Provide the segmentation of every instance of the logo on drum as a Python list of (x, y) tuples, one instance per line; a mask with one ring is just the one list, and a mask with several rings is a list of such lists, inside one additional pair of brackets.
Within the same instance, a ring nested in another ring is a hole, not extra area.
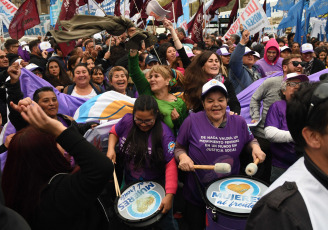
[(255, 204), (261, 197), (259, 195), (261, 191), (259, 186), (257, 184), (250, 180), (242, 178), (232, 178), (221, 182), (217, 187), (213, 189), (210, 196), (211, 201), (215, 206), (220, 207), (226, 207), (240, 209), (251, 209)]

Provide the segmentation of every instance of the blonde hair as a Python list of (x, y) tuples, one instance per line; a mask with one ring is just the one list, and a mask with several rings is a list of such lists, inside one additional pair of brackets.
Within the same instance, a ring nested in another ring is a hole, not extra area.
[(149, 74), (157, 73), (161, 74), (164, 79), (172, 79), (174, 76), (174, 74), (169, 66), (161, 65), (156, 65), (152, 67)]

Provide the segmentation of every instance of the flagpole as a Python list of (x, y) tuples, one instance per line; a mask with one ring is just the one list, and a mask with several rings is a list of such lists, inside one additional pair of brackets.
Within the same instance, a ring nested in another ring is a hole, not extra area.
[(172, 0), (172, 8), (173, 14), (174, 24), (173, 24), (175, 29), (176, 29), (176, 25), (177, 27), (176, 22), (175, 13), (174, 4)]
[[(139, 10), (135, 1), (136, 0), (133, 0), (136, 8), (140, 16), (142, 23), (146, 29), (146, 24), (145, 26), (143, 19), (142, 21), (142, 16), (140, 11)], [(125, 2), (125, 0), (124, 0), (124, 4)], [(136, 22), (137, 22), (137, 21), (136, 20)], [(154, 26), (154, 23), (153, 24)]]
[(206, 32), (206, 21), (205, 6), (205, 1), (207, 0), (203, 0), (203, 19), (205, 23), (203, 24), (205, 24), (204, 33), (205, 37), (207, 35)]

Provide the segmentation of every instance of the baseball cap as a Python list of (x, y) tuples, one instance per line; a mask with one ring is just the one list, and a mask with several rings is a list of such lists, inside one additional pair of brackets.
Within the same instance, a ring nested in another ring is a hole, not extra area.
[(302, 45), (301, 48), (301, 52), (303, 53), (314, 52), (312, 44), (308, 43), (306, 43)]
[(224, 56), (228, 56), (232, 54), (230, 53), (229, 53), (227, 49), (224, 47), (223, 48), (219, 48), (216, 52), (217, 54), (221, 56), (221, 55)]
[(167, 39), (167, 35), (164, 33), (160, 33), (158, 36), (158, 41), (164, 40)]
[(244, 55), (250, 54), (249, 53), (253, 54), (256, 53), (249, 48), (247, 47), (246, 46), (245, 51)]
[(204, 97), (208, 92), (210, 90), (213, 88), (217, 88), (221, 90), (227, 98), (228, 92), (227, 94), (227, 90), (223, 83), (217, 80), (213, 79), (209, 81), (203, 85), (202, 90), (202, 97)]
[(306, 75), (302, 74), (293, 73), (289, 73), (289, 75), (288, 73), (284, 79), (284, 81), (285, 81), (296, 78), (301, 80), (302, 82), (309, 81), (309, 79)]
[(154, 61), (159, 62), (158, 58), (155, 56), (151, 54), (150, 54), (146, 57), (145, 64), (147, 65), (152, 62), (156, 62)]
[(102, 40), (102, 37), (100, 33), (97, 33), (93, 35), (93, 38), (96, 39)]
[(284, 47), (280, 47), (280, 51), (282, 52), (288, 50), (291, 52), (293, 51), (287, 46), (282, 46)]
[(33, 63), (29, 64), (28, 64), (25, 68), (30, 71), (32, 72), (33, 71), (37, 69), (41, 69), (39, 70), (43, 71), (43, 68)]
[(262, 43), (266, 43), (271, 39), (267, 36), (264, 36), (262, 40)]
[(45, 51), (52, 52), (55, 50), (50, 46), (52, 45), (48, 42), (41, 42), (39, 45), (39, 49), (40, 47), (41, 51), (47, 50)]
[(258, 52), (254, 51), (253, 57), (254, 56), (258, 58), (260, 58), (260, 54)]

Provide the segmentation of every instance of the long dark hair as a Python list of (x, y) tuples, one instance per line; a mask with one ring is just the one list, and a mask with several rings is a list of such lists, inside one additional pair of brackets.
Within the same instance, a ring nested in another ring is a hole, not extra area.
[[(127, 162), (133, 161), (136, 170), (144, 167), (146, 163), (146, 159), (150, 166), (155, 170), (161, 171), (164, 169), (165, 163), (163, 154), (162, 139), (163, 129), (162, 131), (161, 115), (159, 111), (158, 105), (156, 101), (152, 96), (146, 95), (141, 95), (135, 102), (133, 112), (133, 117), (137, 111), (151, 111), (155, 117), (155, 123), (151, 130), (147, 132), (140, 131), (134, 120), (132, 127), (122, 148), (122, 152), (126, 153), (124, 155)], [(148, 138), (151, 133), (151, 140), (152, 146), (151, 155), (148, 154)]]
[(32, 224), (36, 209), (40, 201), (40, 195), (42, 191), (53, 176), (58, 173), (70, 173), (72, 169), (69, 163), (59, 151), (56, 145), (55, 138), (50, 135), (40, 131), (31, 126), (29, 126), (16, 133), (11, 142), (8, 149), (8, 154), (2, 177), (2, 186), (6, 205), (20, 214), (26, 219), (29, 224)]
[[(58, 60), (54, 59), (50, 59), (52, 60), (48, 61), (46, 68), (45, 77), (46, 80), (54, 86), (65, 86), (69, 85), (73, 83), (70, 79), (64, 68), (63, 68), (61, 64)], [(59, 79), (51, 74), (50, 74), (49, 70), (49, 66), (51, 62), (56, 62), (58, 65), (60, 70), (59, 75)]]
[(211, 55), (215, 54), (218, 58), (220, 62), (221, 65), (222, 63), (220, 57), (215, 53), (211, 51), (204, 51), (204, 52), (194, 57), (194, 58), (190, 65), (186, 68), (185, 72), (185, 76), (183, 81), (184, 89), (185, 101), (189, 109), (193, 109), (194, 112), (197, 112), (203, 109), (202, 103), (201, 100), (201, 94), (202, 86), (208, 81), (208, 77), (207, 75), (202, 68), (210, 57)]

